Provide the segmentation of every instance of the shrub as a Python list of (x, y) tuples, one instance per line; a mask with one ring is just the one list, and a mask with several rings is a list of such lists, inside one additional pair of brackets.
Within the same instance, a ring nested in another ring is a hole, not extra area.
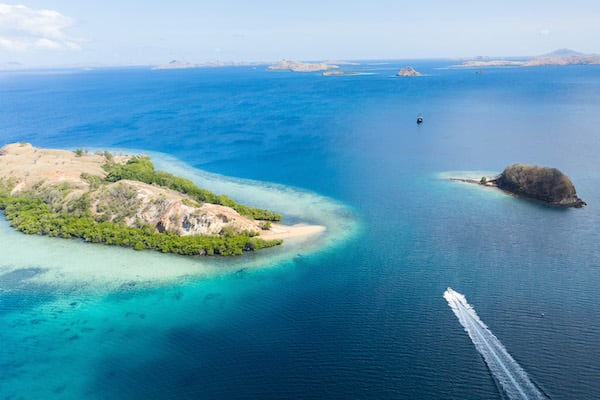
[(103, 214), (103, 220), (109, 221), (120, 222), (135, 215), (141, 204), (142, 200), (137, 197), (137, 191), (130, 186), (124, 183), (118, 183), (104, 189), (100, 197), (96, 210), (98, 213)]
[(14, 178), (0, 178), (0, 196), (4, 196), (8, 197), (15, 186), (16, 186), (17, 182)]
[(272, 228), (272, 224), (271, 221), (265, 221), (261, 223), (260, 226), (262, 230), (270, 230)]
[(183, 200), (182, 198), (182, 204), (186, 205), (187, 206), (197, 208), (201, 207), (201, 203), (200, 205), (198, 202), (188, 199), (184, 198)]
[(105, 182), (103, 178), (99, 176), (89, 174), (84, 172), (85, 173), (82, 173), (80, 177), (89, 184), (91, 190), (95, 190), (102, 186)]

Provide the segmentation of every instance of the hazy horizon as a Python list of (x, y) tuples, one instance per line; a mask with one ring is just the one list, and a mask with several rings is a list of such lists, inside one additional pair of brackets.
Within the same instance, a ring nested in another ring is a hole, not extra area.
[(271, 62), (283, 59), (306, 60), (385, 60), (536, 56), (564, 47), (585, 53), (597, 53), (596, 39), (600, 34), (596, 21), (600, 15), (600, 5), (578, 0), (567, 4), (556, 1), (523, 3), (511, 0), (498, 4), (473, 4), (466, 0), (441, 5), (431, 0), (421, 1), (419, 5), (406, 1), (379, 1), (367, 4), (352, 0), (347, 1), (341, 6), (310, 0), (301, 4), (262, 0), (248, 4), (229, 0), (218, 4), (180, 0), (166, 4), (145, 3), (138, 0), (117, 3), (113, 0), (93, 5), (71, 0), (58, 0), (50, 2), (33, 0), (0, 4), (0, 66), (16, 62), (24, 67), (160, 65), (175, 59), (197, 64), (216, 61), (251, 62)]

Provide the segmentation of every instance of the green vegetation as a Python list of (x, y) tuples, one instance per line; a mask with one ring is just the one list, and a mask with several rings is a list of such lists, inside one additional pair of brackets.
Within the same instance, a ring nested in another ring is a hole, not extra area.
[(483, 176), (480, 181), (480, 185), (481, 184), (485, 185), (487, 182), (487, 177), (485, 176)]
[(264, 222), (260, 224), (261, 229), (264, 230), (270, 230), (272, 228), (272, 224), (271, 221), (264, 221)]
[(188, 199), (184, 198), (183, 200), (182, 198), (182, 204), (186, 205), (187, 206), (197, 208), (201, 207), (201, 204), (195, 201)]
[(12, 178), (0, 178), (0, 197), (2, 197), (9, 196), (14, 187), (16, 186), (17, 182)]
[(67, 183), (61, 183), (54, 186), (49, 186), (43, 187), (42, 185), (38, 185), (35, 187), (35, 191), (32, 195), (39, 198), (47, 204), (53, 212), (58, 212), (62, 210), (66, 203), (66, 199), (72, 189), (71, 185)]
[[(229, 231), (220, 236), (180, 236), (170, 233), (156, 233), (153, 227), (141, 223), (136, 227), (129, 227), (122, 223), (108, 222), (98, 222), (84, 212), (90, 212), (85, 203), (90, 201), (85, 195), (73, 203), (72, 214), (65, 212), (57, 212), (41, 198), (33, 197), (8, 197), (4, 191), (0, 191), (0, 210), (4, 211), (6, 217), (14, 228), (26, 234), (38, 234), (66, 238), (79, 238), (87, 242), (98, 243), (131, 247), (137, 250), (150, 249), (184, 255), (238, 255), (247, 250), (255, 250), (282, 244), (281, 240), (266, 241), (260, 238), (252, 237), (250, 233), (237, 234)], [(51, 190), (61, 190), (55, 188)]]
[(217, 195), (205, 189), (200, 188), (194, 184), (191, 180), (175, 176), (169, 173), (162, 171), (156, 171), (153, 164), (148, 157), (139, 156), (130, 158), (125, 164), (117, 164), (109, 162), (103, 166), (108, 173), (105, 179), (108, 182), (116, 182), (123, 179), (140, 181), (149, 184), (153, 184), (171, 189), (188, 195), (200, 203), (204, 202), (231, 207), (242, 215), (258, 220), (277, 221), (281, 221), (281, 215), (267, 210), (243, 205), (224, 195)]
[[(136, 250), (148, 249), (184, 255), (238, 255), (245, 251), (256, 250), (281, 244), (283, 240), (265, 240), (258, 237), (258, 232), (250, 231), (237, 232), (231, 224), (224, 226), (218, 236), (202, 235), (181, 236), (176, 232), (165, 231), (138, 218), (129, 226), (125, 222), (134, 218), (142, 205), (135, 186), (120, 181), (125, 179), (138, 181), (171, 189), (190, 196), (181, 203), (198, 209), (205, 202), (231, 207), (243, 215), (261, 220), (261, 229), (270, 229), (272, 221), (281, 221), (281, 216), (270, 211), (238, 204), (227, 196), (219, 195), (198, 187), (190, 180), (178, 177), (163, 171), (156, 171), (152, 162), (146, 157), (133, 157), (124, 164), (115, 164), (112, 153), (98, 151), (106, 160), (104, 168), (107, 172), (106, 178), (82, 172), (81, 177), (90, 186), (87, 191), (80, 186), (64, 183), (49, 185), (42, 180), (25, 191), (15, 195), (11, 193), (19, 181), (0, 177), (0, 208), (13, 228), (27, 234), (37, 234), (65, 238), (76, 238), (89, 242), (130, 247)], [(161, 194), (150, 201), (159, 212), (164, 212), (169, 203), (165, 195)], [(73, 151), (79, 158), (88, 152), (83, 149)], [(181, 221), (171, 221), (177, 227)], [(180, 218), (176, 215), (170, 218)]]

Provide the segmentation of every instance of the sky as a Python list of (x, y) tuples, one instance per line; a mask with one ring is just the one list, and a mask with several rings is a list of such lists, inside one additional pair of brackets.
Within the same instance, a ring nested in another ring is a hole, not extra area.
[(544, 54), (559, 48), (569, 48), (586, 53), (600, 53), (600, 1), (592, 0), (412, 0), (331, 1), (325, 0), (252, 0), (171, 0), (167, 2), (152, 0), (60, 0), (4, 2), (0, 0), (0, 66), (16, 63), (31, 67), (91, 65), (97, 66), (148, 65), (163, 64), (175, 59), (195, 63), (211, 61), (276, 61), (281, 59), (308, 60), (327, 60), (447, 58), (487, 56), (519, 56)]

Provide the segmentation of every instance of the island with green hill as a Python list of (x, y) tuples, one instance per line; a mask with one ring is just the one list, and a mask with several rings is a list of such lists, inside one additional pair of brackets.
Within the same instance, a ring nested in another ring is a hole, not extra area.
[(219, 195), (199, 187), (191, 181), (154, 168), (152, 161), (146, 156), (118, 156), (106, 151), (99, 151), (93, 154), (81, 149), (73, 151), (36, 148), (28, 143), (8, 144), (0, 149), (0, 207), (12, 227), (24, 233), (66, 238), (75, 238), (88, 242), (130, 247), (137, 250), (149, 249), (184, 255), (239, 255), (244, 252), (280, 245), (285, 238), (317, 234), (324, 230), (323, 226), (301, 224), (290, 226), (281, 224), (281, 215), (272, 211), (241, 204), (224, 195)]

